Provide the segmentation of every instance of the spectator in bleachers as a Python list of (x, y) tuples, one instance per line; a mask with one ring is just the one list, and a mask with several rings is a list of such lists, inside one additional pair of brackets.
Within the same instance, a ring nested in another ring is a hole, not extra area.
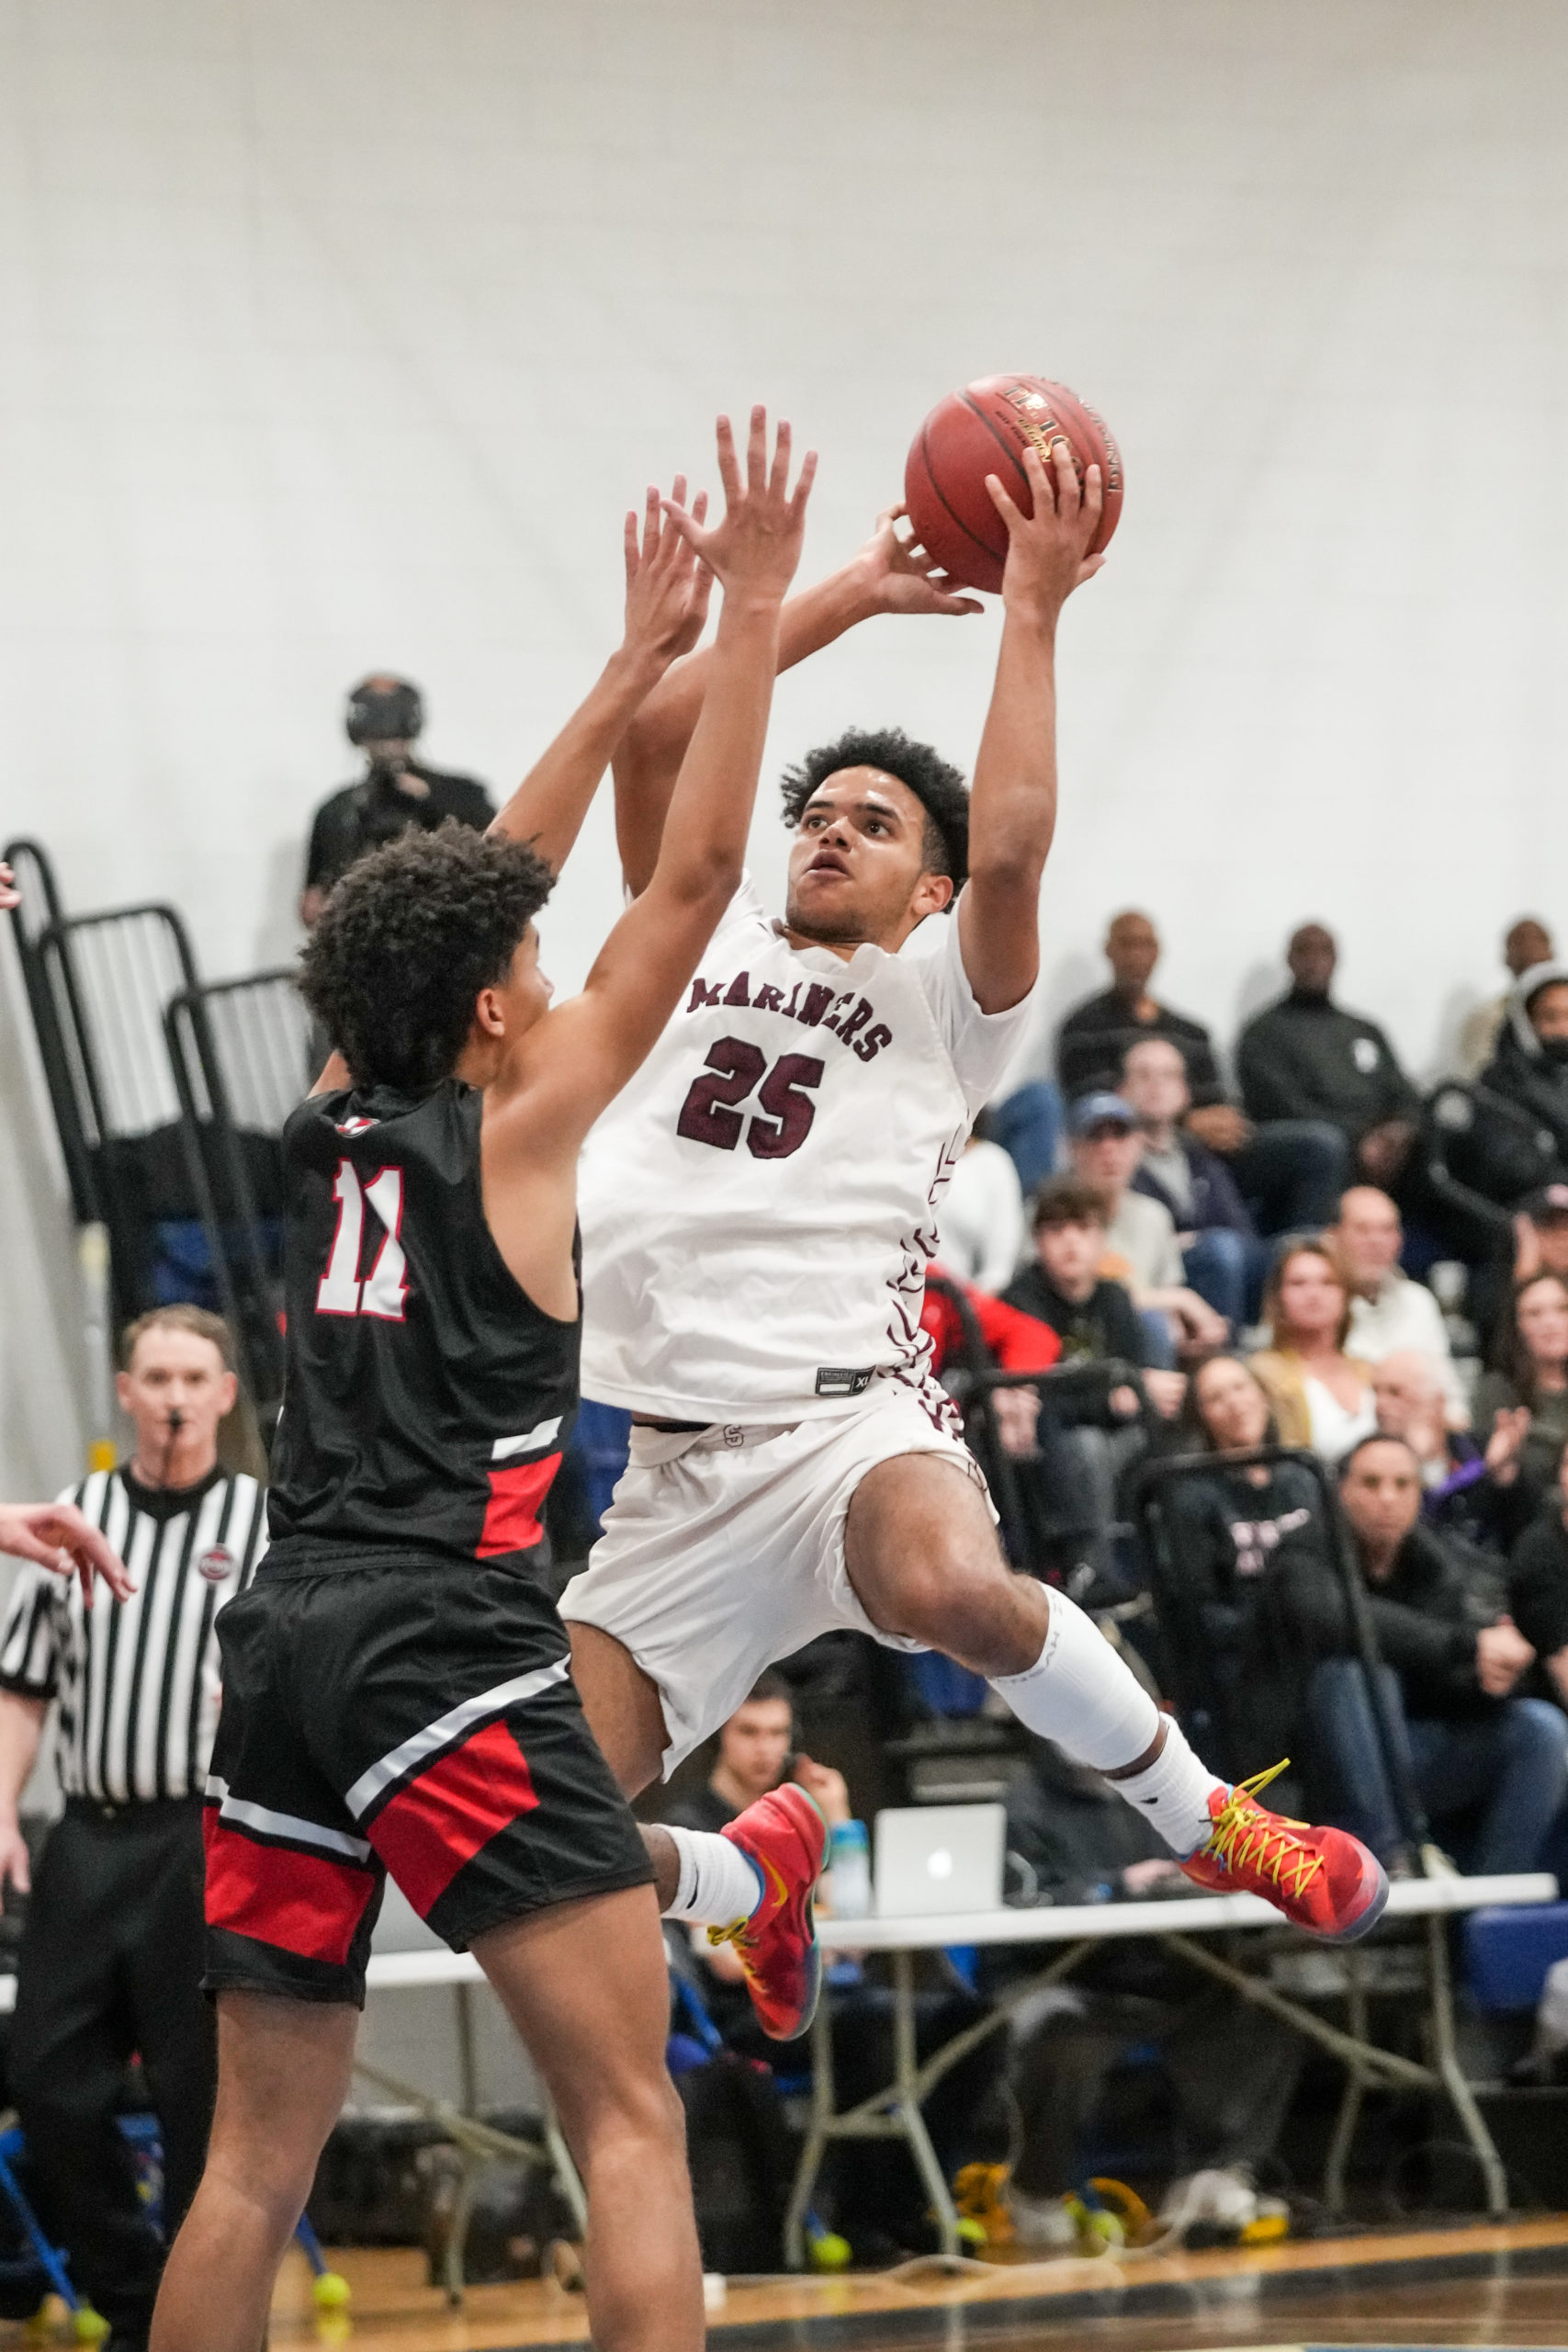
[(1543, 960), (1526, 969), (1510, 993), (1495, 1054), (1481, 1075), (1481, 1084), (1516, 1104), (1553, 1136), (1559, 1168), (1568, 1173), (1568, 964)]
[(475, 778), (434, 769), (414, 757), (414, 745), (423, 725), (423, 703), (416, 686), (389, 673), (374, 673), (351, 692), (344, 717), (349, 741), (366, 752), (363, 775), (334, 792), (318, 807), (312, 824), (299, 915), (308, 929), (313, 927), (333, 885), (357, 859), (414, 824), (432, 831), (448, 817), (482, 832), (497, 813), (488, 790)]
[[(1342, 1465), (1340, 1493), (1368, 1589), (1368, 1603), (1383, 1664), (1378, 1670), (1388, 1714), (1404, 1746), (1416, 1789), (1435, 1833), (1476, 1874), (1531, 1870), (1568, 1787), (1568, 1719), (1548, 1702), (1512, 1695), (1536, 1654), (1509, 1617), (1497, 1611), (1485, 1567), (1420, 1523), (1421, 1476), (1416, 1455), (1404, 1442), (1376, 1434), (1355, 1446)], [(1388, 1865), (1408, 1867), (1407, 1840), (1379, 1738), (1366, 1669), (1358, 1655), (1344, 1587), (1307, 1553), (1288, 1553), (1290, 1615), (1314, 1664), (1306, 1690), (1317, 1768), (1338, 1784), (1338, 1815)]]
[(1267, 1260), (1226, 1162), (1181, 1125), (1190, 1100), (1183, 1055), (1173, 1040), (1154, 1037), (1130, 1046), (1124, 1057), (1120, 1094), (1137, 1115), (1144, 1148), (1129, 1186), (1160, 1203), (1174, 1220), (1186, 1283), (1223, 1317), (1232, 1335), (1256, 1314)]
[(998, 1294), (1011, 1278), (1027, 1250), (1027, 1225), (1022, 1191), (1017, 1168), (1008, 1151), (991, 1138), (987, 1113), (981, 1112), (941, 1204), (939, 1255), (948, 1268), (987, 1293)]
[(1182, 1055), (1193, 1103), (1204, 1107), (1224, 1103), (1224, 1092), (1208, 1033), (1201, 1023), (1164, 1005), (1150, 993), (1150, 984), (1162, 947), (1151, 917), (1130, 909), (1111, 917), (1102, 949), (1112, 972), (1111, 989), (1077, 1005), (1063, 1020), (1057, 1041), (1057, 1073), (1064, 1094), (1070, 1101), (1086, 1092), (1111, 1091), (1116, 1086), (1129, 1047), (1151, 1035), (1171, 1039)]
[[(1052, 1327), (953, 1275), (936, 1261), (929, 1268), (919, 1323), (932, 1343), (931, 1370), (940, 1380), (955, 1365), (972, 1373), (998, 1367), (1007, 1373), (1043, 1372), (1060, 1359), (1063, 1344)], [(991, 1401), (998, 1440), (1009, 1453), (1021, 1456), (1034, 1452), (1040, 1396), (1032, 1387), (995, 1389)]]
[(1400, 1213), (1387, 1193), (1371, 1185), (1357, 1185), (1343, 1194), (1338, 1219), (1328, 1237), (1349, 1282), (1351, 1295), (1349, 1346), (1360, 1360), (1374, 1364), (1393, 1352), (1415, 1350), (1429, 1359), (1441, 1385), (1447, 1416), (1455, 1430), (1469, 1427), (1469, 1404), (1452, 1360), (1448, 1332), (1438, 1304), (1430, 1290), (1404, 1274), (1399, 1263), (1404, 1237)]
[[(1003, 1294), (1005, 1302), (1049, 1325), (1061, 1341), (1065, 1362), (1118, 1358), (1142, 1370), (1145, 1390), (1158, 1411), (1168, 1418), (1179, 1410), (1185, 1389), (1184, 1376), (1150, 1363), (1146, 1329), (1125, 1284), (1103, 1277), (1100, 1271), (1106, 1246), (1106, 1215), (1100, 1190), (1075, 1178), (1058, 1178), (1041, 1187), (1032, 1212), (1035, 1261), (1023, 1268)], [(1128, 1390), (1126, 1411), (1136, 1411), (1136, 1396)]]
[(1420, 1100), (1380, 1026), (1338, 1006), (1329, 997), (1338, 952), (1331, 933), (1321, 924), (1308, 922), (1292, 934), (1286, 956), (1293, 984), (1286, 996), (1251, 1020), (1240, 1034), (1236, 1069), (1247, 1112), (1255, 1121), (1317, 1119), (1339, 1128), (1364, 1179), (1387, 1190), (1398, 1182), (1419, 1128)]
[(1271, 1399), (1282, 1443), (1311, 1448), (1327, 1462), (1336, 1461), (1375, 1427), (1370, 1366), (1346, 1351), (1350, 1313), (1347, 1279), (1328, 1244), (1308, 1239), (1287, 1247), (1273, 1268), (1264, 1297), (1264, 1320), (1269, 1331), (1269, 1347), (1251, 1357), (1252, 1370)]
[(1374, 1362), (1371, 1375), (1379, 1432), (1408, 1442), (1422, 1466), (1422, 1520), (1440, 1532), (1488, 1551), (1505, 1553), (1533, 1507), (1519, 1481), (1518, 1456), (1529, 1420), (1528, 1408), (1498, 1409), (1484, 1441), (1450, 1425), (1444, 1386), (1428, 1354), (1404, 1348)]
[(1163, 1334), (1170, 1335), (1167, 1364), (1174, 1365), (1176, 1351), (1221, 1346), (1228, 1334), (1224, 1318), (1187, 1283), (1174, 1219), (1161, 1200), (1131, 1189), (1131, 1181), (1143, 1155), (1144, 1138), (1133, 1108), (1119, 1094), (1099, 1093), (1084, 1096), (1074, 1105), (1070, 1125), (1074, 1172), (1100, 1193), (1106, 1216), (1107, 1272), (1126, 1278), (1136, 1306), (1145, 1317), (1157, 1356)]
[(1568, 1431), (1568, 1278), (1543, 1272), (1515, 1285), (1511, 1310), (1498, 1353), (1497, 1368), (1482, 1375), (1474, 1398), (1474, 1419), (1480, 1430), (1495, 1427), (1497, 1413), (1529, 1410), (1529, 1419), (1519, 1453), (1520, 1476), (1534, 1505), (1551, 1484)]
[[(1072, 1178), (1057, 1178), (1040, 1188), (1032, 1212), (1035, 1257), (1010, 1283), (1002, 1303), (1048, 1327), (1060, 1341), (1062, 1363), (1082, 1364), (1116, 1360), (1139, 1372), (1151, 1407), (1168, 1419), (1179, 1411), (1186, 1383), (1180, 1374), (1151, 1363), (1149, 1332), (1124, 1285), (1100, 1273), (1105, 1251), (1105, 1212), (1099, 1191)], [(1120, 1482), (1147, 1452), (1148, 1439), (1136, 1390), (1130, 1384), (1111, 1389), (1100, 1402), (1055, 1407), (1041, 1421), (1038, 1438), (1045, 1492), (1026, 1483), (1023, 1499), (1032, 1536), (1049, 1555), (1048, 1524), (1071, 1525), (1078, 1555), (1101, 1570), (1111, 1566), (1110, 1535)]]
[(1214, 1727), (1222, 1770), (1234, 1780), (1266, 1770), (1292, 1747), (1297, 1678), (1274, 1600), (1269, 1570), (1282, 1542), (1321, 1540), (1322, 1496), (1317, 1481), (1301, 1462), (1247, 1463), (1228, 1460), (1278, 1442), (1271, 1399), (1250, 1365), (1233, 1354), (1212, 1357), (1192, 1374), (1182, 1421), (1192, 1448), (1216, 1456), (1213, 1475), (1184, 1477), (1170, 1487), (1181, 1622), (1169, 1629), (1171, 1636), (1196, 1645), (1190, 1668), (1212, 1684), (1220, 1717)]
[(1058, 1035), (1057, 1065), (1063, 1093), (1071, 1101), (1083, 1093), (1116, 1090), (1128, 1049), (1149, 1037), (1167, 1038), (1182, 1053), (1191, 1101), (1183, 1119), (1184, 1131), (1226, 1161), (1258, 1229), (1269, 1235), (1320, 1227), (1330, 1221), (1349, 1170), (1349, 1156), (1338, 1128), (1318, 1118), (1274, 1120), (1258, 1126), (1226, 1098), (1209, 1033), (1201, 1023), (1165, 1006), (1149, 992), (1160, 949), (1159, 937), (1148, 915), (1130, 910), (1112, 918), (1104, 945), (1113, 986), (1069, 1012)]
[(1546, 1271), (1568, 1279), (1568, 1183), (1553, 1182), (1530, 1194), (1521, 1204), (1514, 1218), (1516, 1242), (1514, 1275), (1517, 1282)]
[[(1460, 1074), (1470, 1080), (1477, 1078), (1494, 1055), (1513, 989), (1472, 1009), (1461, 1026), (1457, 1056)], [(1550, 961), (1555, 953), (1552, 938), (1546, 925), (1538, 917), (1527, 916), (1515, 922), (1505, 936), (1503, 950), (1505, 966), (1514, 984), (1531, 967)]]
[(1516, 1544), (1510, 1558), (1510, 1604), (1520, 1631), (1535, 1648), (1548, 1684), (1564, 1708), (1568, 1708), (1568, 1450), (1566, 1446), (1559, 1461), (1556, 1487)]
[[(1304, 2047), (1288, 2028), (1220, 1988), (1194, 1984), (1190, 1970), (1142, 1939), (1103, 1948), (1071, 1983), (1021, 2000), (1011, 2027), (1009, 2077), (1017, 2104), (1020, 2139), (1008, 2194), (1020, 2245), (1026, 2250), (1071, 2250), (1077, 2231), (1062, 2199), (1081, 2181), (1085, 2140), (1110, 2075), (1134, 2050), (1155, 2051), (1174, 2104), (1177, 2139), (1190, 2165), (1235, 2171), (1263, 2164), (1275, 2145), (1304, 2062)], [(1028, 1758), (1007, 1792), (1008, 1846), (1032, 1871), (1040, 1898), (1060, 1904), (1140, 1899), (1183, 1891), (1179, 1871), (1143, 1818), (1118, 1800), (1101, 1777), (1072, 1763), (1052, 1743), (1032, 1738)]]

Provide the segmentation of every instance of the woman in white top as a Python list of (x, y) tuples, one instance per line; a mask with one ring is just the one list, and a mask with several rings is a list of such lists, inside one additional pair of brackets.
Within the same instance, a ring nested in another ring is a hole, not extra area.
[(958, 1161), (940, 1209), (941, 1238), (938, 1253), (943, 1266), (987, 1293), (999, 1293), (1012, 1278), (1026, 1250), (1027, 1231), (1021, 1187), (1013, 1160), (1002, 1147), (974, 1134)]
[(1264, 1297), (1264, 1318), (1269, 1329), (1270, 1346), (1251, 1358), (1251, 1367), (1271, 1399), (1282, 1442), (1310, 1447), (1327, 1462), (1335, 1462), (1375, 1428), (1375, 1404), (1369, 1365), (1344, 1351), (1350, 1322), (1350, 1295), (1347, 1278), (1329, 1245), (1319, 1239), (1292, 1244), (1277, 1261)]

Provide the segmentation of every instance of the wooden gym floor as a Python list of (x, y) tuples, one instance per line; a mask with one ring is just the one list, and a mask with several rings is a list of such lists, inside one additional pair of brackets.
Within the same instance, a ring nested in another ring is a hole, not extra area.
[[(714, 2352), (893, 2352), (939, 2345), (943, 2352), (1207, 2352), (1207, 2347), (1285, 2346), (1568, 2346), (1568, 2216), (1505, 2224), (1472, 2224), (1258, 2249), (1134, 2260), (998, 2265), (953, 2279), (935, 2272), (733, 2284), (709, 2322)], [(354, 2290), (349, 2319), (314, 2318), (304, 2261), (291, 2256), (278, 2285), (271, 2340), (275, 2349), (338, 2341), (359, 2352), (499, 2352), (588, 2341), (581, 2298), (543, 2282), (473, 2288), (457, 2312), (425, 2284), (424, 2256), (415, 2251), (347, 2251), (332, 2256)]]

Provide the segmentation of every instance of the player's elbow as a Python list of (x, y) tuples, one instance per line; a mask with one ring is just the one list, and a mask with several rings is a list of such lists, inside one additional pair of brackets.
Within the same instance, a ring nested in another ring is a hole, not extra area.
[(668, 880), (672, 894), (683, 907), (712, 907), (721, 911), (739, 889), (743, 876), (744, 845), (710, 843), (694, 848), (683, 848), (680, 858), (673, 863)]
[(1026, 901), (1032, 906), (1037, 903), (1046, 860), (1046, 848), (1033, 833), (1021, 829), (1016, 834), (980, 843), (971, 841), (968, 860), (968, 884), (981, 897), (1000, 902), (1011, 900)]

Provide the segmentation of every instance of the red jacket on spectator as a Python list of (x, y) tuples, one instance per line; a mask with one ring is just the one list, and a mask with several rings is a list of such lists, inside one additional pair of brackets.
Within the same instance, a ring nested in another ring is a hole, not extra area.
[[(1060, 1338), (1048, 1325), (966, 1283), (934, 1261), (928, 1272), (937, 1282), (961, 1293), (985, 1342), (1004, 1372), (1044, 1372), (1057, 1362), (1062, 1352)], [(963, 1317), (951, 1295), (928, 1280), (920, 1320), (933, 1345), (932, 1370), (938, 1375), (964, 1340)]]

